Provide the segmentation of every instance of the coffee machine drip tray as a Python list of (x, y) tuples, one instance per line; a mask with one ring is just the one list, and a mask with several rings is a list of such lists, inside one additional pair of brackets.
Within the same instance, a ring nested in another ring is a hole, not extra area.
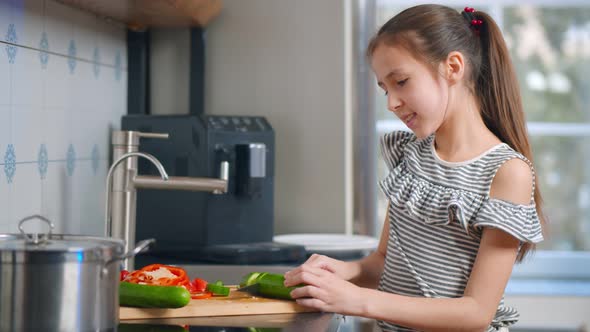
[(242, 265), (290, 264), (299, 264), (304, 262), (307, 257), (306, 251), (304, 246), (300, 245), (272, 242), (256, 242), (253, 243), (215, 245), (186, 249), (187, 250), (179, 249), (167, 251), (160, 251), (156, 250), (149, 253), (152, 256), (189, 262)]

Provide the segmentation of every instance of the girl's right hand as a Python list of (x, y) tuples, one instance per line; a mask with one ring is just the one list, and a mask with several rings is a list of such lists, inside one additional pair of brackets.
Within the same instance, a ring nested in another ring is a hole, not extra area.
[(328, 271), (334, 274), (338, 277), (344, 280), (351, 280), (355, 276), (353, 263), (349, 262), (346, 262), (334, 259), (327, 256), (317, 254), (313, 254), (307, 261), (300, 266), (292, 270), (285, 273), (286, 285), (287, 285), (290, 275), (296, 274), (309, 267), (316, 268), (320, 268)]

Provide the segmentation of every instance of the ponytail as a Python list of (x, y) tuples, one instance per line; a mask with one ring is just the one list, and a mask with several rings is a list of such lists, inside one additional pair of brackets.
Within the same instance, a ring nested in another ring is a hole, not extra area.
[[(501, 140), (533, 162), (532, 152), (528, 137), (526, 123), (516, 74), (500, 29), (491, 17), (484, 12), (476, 11), (474, 16), (483, 22), (479, 35), (481, 42), (481, 67), (475, 83), (475, 94), (479, 99), (483, 120), (486, 126)], [(542, 200), (536, 175), (534, 181), (534, 199), (539, 217), (544, 230), (546, 225), (546, 219), (542, 211)], [(527, 242), (523, 244), (516, 260), (520, 263), (528, 252), (535, 249), (535, 245)]]

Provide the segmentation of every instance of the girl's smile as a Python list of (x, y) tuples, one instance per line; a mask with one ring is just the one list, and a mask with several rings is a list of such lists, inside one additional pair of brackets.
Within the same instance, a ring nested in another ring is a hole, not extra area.
[(417, 114), (416, 113), (411, 113), (411, 114), (399, 118), (411, 129), (414, 129), (416, 124), (416, 118)]

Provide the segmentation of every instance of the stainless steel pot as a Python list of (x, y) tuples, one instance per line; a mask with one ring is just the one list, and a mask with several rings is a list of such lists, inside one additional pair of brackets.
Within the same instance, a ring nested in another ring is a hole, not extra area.
[[(120, 261), (133, 256), (147, 248), (154, 240), (142, 240), (132, 252), (124, 253), (124, 244), (122, 240), (98, 237), (52, 234), (53, 224), (42, 216), (36, 215), (25, 218), (18, 223), (21, 234), (0, 234), (0, 331), (115, 331), (118, 323), (119, 299), (119, 287)], [(49, 232), (45, 234), (26, 234), (22, 224), (31, 219), (41, 219), (49, 225)]]

